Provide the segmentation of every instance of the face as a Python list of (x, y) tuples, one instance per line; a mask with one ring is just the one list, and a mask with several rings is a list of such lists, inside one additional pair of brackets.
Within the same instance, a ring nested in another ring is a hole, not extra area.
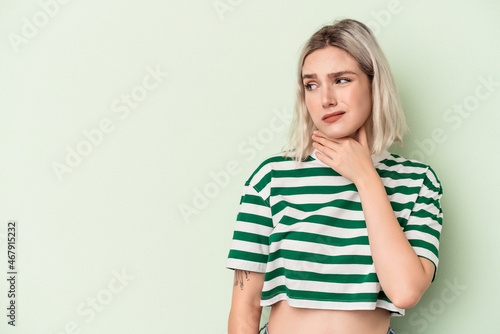
[(330, 139), (337, 139), (347, 137), (355, 137), (358, 129), (370, 118), (372, 108), (371, 85), (369, 78), (360, 68), (356, 60), (342, 49), (332, 46), (312, 52), (306, 57), (302, 69), (302, 78), (305, 89), (305, 101), (310, 115), (316, 127)]

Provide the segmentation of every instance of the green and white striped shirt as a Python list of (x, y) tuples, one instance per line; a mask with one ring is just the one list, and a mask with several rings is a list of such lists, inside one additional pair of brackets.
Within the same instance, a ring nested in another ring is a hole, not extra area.
[[(394, 306), (381, 289), (371, 255), (365, 221), (358, 192), (354, 184), (317, 159), (313, 155), (300, 164), (279, 154), (266, 159), (250, 177), (245, 185), (227, 263), (227, 268), (266, 273), (261, 299), (261, 306), (268, 306), (285, 299), (290, 306), (303, 308), (349, 310), (370, 310), (379, 307), (390, 310), (392, 315), (404, 315), (404, 310)], [(434, 263), (437, 270), (439, 241), (442, 225), (442, 212), (440, 204), (442, 189), (438, 178), (429, 166), (384, 151), (380, 156), (372, 156), (374, 165), (382, 180), (396, 217), (408, 240), (418, 256), (425, 257)]]

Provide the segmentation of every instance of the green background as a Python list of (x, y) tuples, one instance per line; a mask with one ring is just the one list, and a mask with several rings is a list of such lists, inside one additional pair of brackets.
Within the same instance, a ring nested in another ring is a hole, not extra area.
[[(7, 275), (6, 237), (8, 219), (18, 220), (17, 265), (18, 272), (17, 327), (7, 326), (7, 280), (0, 282), (1, 333), (226, 333), (233, 277), (225, 262), (243, 183), (260, 162), (283, 147), (293, 106), (295, 67), (301, 45), (316, 29), (338, 18), (356, 18), (371, 26), (390, 62), (401, 96), (411, 131), (405, 138), (405, 145), (392, 151), (430, 163), (440, 177), (445, 193), (442, 203), (445, 216), (441, 247), (441, 260), (437, 278), (418, 305), (401, 318), (392, 318), (392, 326), (400, 333), (498, 333), (500, 262), (497, 257), (499, 228), (495, 207), (500, 199), (499, 155), (500, 93), (499, 1), (493, 1), (267, 1), (229, 0), (183, 1), (2, 1), (0, 7), (0, 240), (2, 271)], [(68, 150), (79, 150), (86, 153), (58, 178), (53, 166), (66, 164)], [(156, 83), (147, 71), (164, 71)], [(94, 134), (92, 146), (83, 132)], [(125, 107), (126, 96), (132, 96), (131, 107)], [(122, 271), (122, 282), (115, 278)]]

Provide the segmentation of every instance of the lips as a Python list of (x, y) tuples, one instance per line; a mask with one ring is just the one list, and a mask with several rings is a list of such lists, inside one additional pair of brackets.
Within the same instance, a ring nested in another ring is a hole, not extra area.
[(331, 123), (336, 121), (342, 117), (345, 113), (344, 111), (337, 111), (324, 115), (321, 119), (327, 123)]

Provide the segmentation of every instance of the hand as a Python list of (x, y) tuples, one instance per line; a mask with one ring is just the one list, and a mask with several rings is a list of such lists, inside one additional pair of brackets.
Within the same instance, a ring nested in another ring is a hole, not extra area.
[(313, 138), (313, 147), (318, 150), (320, 154), (316, 153), (316, 157), (321, 161), (328, 165), (340, 174), (356, 184), (374, 176), (378, 176), (372, 162), (369, 148), (367, 138), (365, 126), (363, 124), (357, 133), (358, 140), (349, 137), (338, 139), (328, 139), (323, 133), (318, 130), (314, 131)]

